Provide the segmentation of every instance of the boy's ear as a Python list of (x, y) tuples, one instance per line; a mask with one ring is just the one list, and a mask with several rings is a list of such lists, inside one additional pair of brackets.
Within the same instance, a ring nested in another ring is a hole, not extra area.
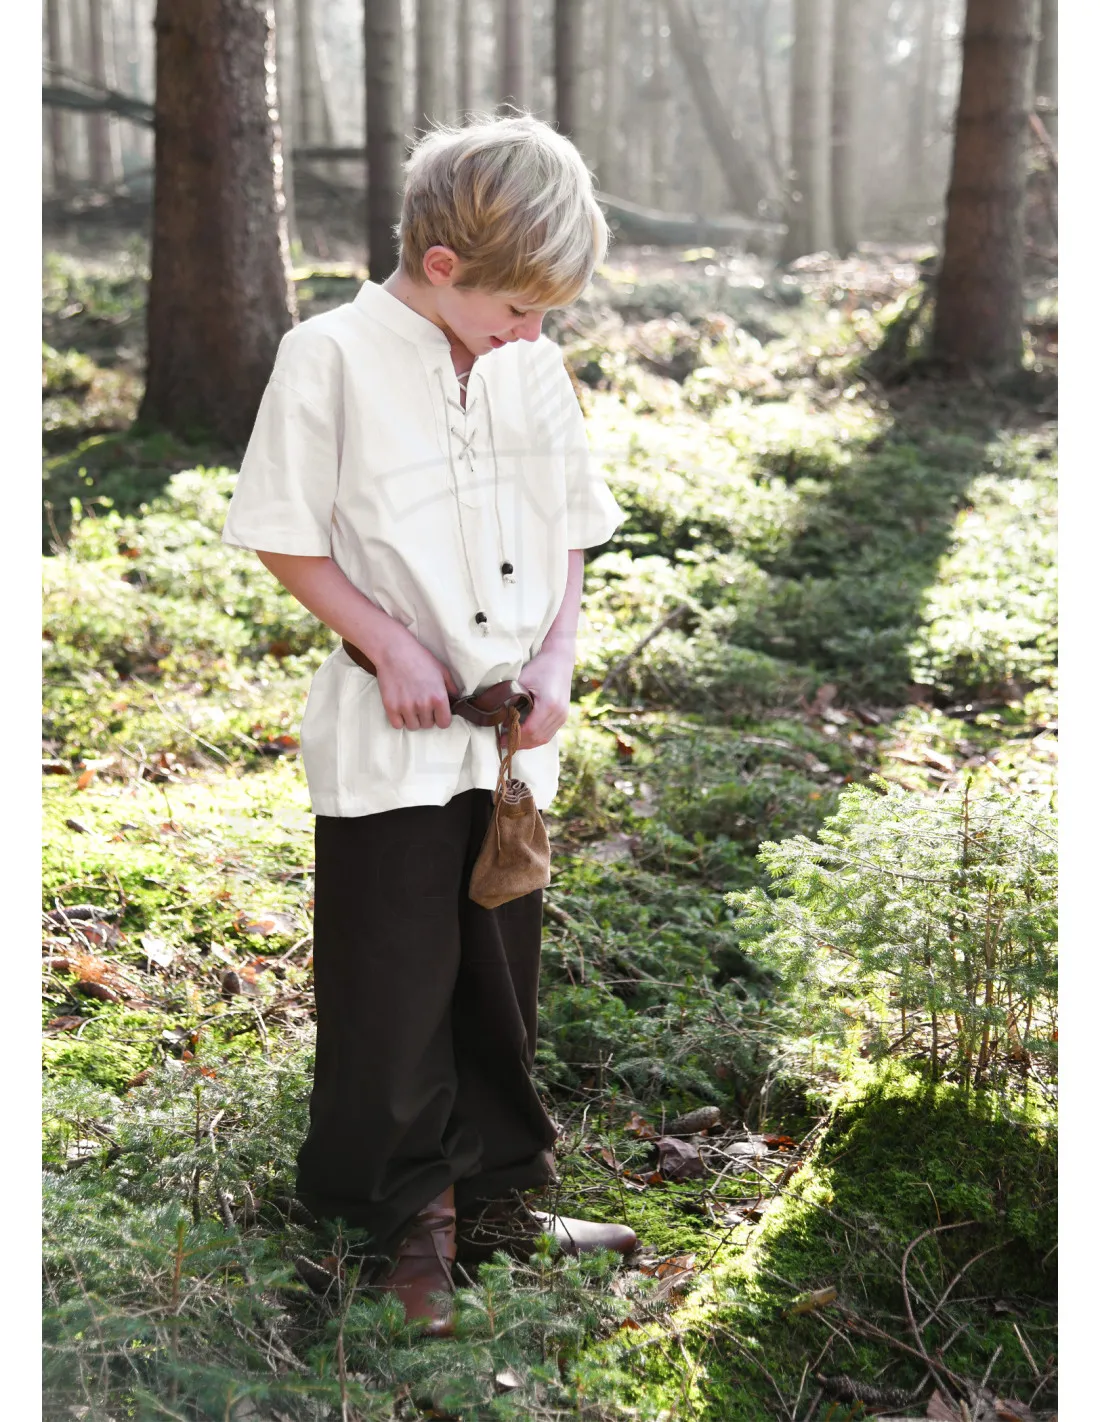
[(430, 283), (435, 286), (447, 286), (453, 284), (457, 277), (460, 260), (454, 250), (442, 245), (437, 245), (428, 249), (423, 259), (423, 267), (425, 275)]

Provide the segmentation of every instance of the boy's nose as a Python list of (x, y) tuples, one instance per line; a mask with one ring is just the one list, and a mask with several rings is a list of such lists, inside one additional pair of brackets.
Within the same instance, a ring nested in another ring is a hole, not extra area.
[(526, 314), (516, 328), (519, 337), (524, 340), (535, 341), (540, 337), (544, 313), (532, 311)]

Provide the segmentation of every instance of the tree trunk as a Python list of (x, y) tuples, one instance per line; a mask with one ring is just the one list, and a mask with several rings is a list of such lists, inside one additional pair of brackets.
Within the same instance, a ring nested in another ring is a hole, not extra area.
[(1052, 139), (1057, 143), (1058, 123), (1057, 30), (1057, 0), (1041, 0), (1040, 23), (1040, 33), (1034, 85), (1037, 111)]
[(295, 0), (297, 17), (296, 34), (297, 83), (296, 128), (304, 144), (332, 145), (336, 139), (326, 89), (326, 73), (320, 57), (320, 42), (317, 19), (314, 8), (315, 0)]
[[(70, 186), (71, 168), (67, 129), (68, 117), (59, 107), (53, 106), (48, 110), (48, 129), (52, 179), (55, 192), (63, 192)], [(65, 68), (61, 34), (60, 0), (46, 0), (47, 40), (47, 57), (51, 70), (51, 79), (60, 83), (61, 71)]]
[(417, 0), (415, 41), (416, 77), (416, 130), (426, 132), (445, 117), (445, 107), (442, 97), (443, 41), (441, 7), (440, 0)]
[(296, 62), (294, 0), (274, 0), (276, 51), (276, 91), (279, 131), (279, 143), (282, 159), (281, 177), (288, 242), (292, 254), (300, 252), (301, 242), (297, 223), (294, 180), (294, 151), (300, 140), (294, 103)]
[(968, 0), (963, 41), (963, 64), (951, 179), (948, 192), (942, 266), (939, 278), (933, 338), (934, 355), (958, 368), (1001, 371), (1017, 367), (1021, 358), (1023, 311), (1025, 154), (1032, 58), (1035, 51), (1036, 7), (1032, 0)]
[(660, 211), (668, 206), (668, 175), (670, 142), (672, 90), (670, 80), (670, 47), (667, 35), (662, 34), (664, 14), (662, 0), (652, 0), (652, 33), (651, 38), (652, 74), (648, 96), (650, 113), (649, 123), (650, 155), (650, 200), (653, 207)]
[(858, 125), (856, 107), (861, 88), (861, 0), (835, 0), (832, 84), (832, 121), (831, 190), (833, 229), (837, 253), (843, 257), (855, 251), (859, 240), (859, 174), (855, 142)]
[(768, 0), (749, 0), (748, 24), (751, 36), (751, 43), (765, 149), (774, 179), (782, 190), (785, 186), (784, 177), (785, 167), (778, 139), (769, 66), (768, 40)]
[(932, 127), (932, 77), (934, 70), (937, 8), (936, 0), (919, 0), (920, 8), (915, 77), (912, 90), (909, 117), (908, 152), (907, 169), (914, 197), (918, 202), (925, 197), (927, 184), (927, 159)]
[(606, 191), (621, 193), (623, 189), (620, 149), (623, 91), (622, 80), (622, 34), (623, 0), (603, 0), (603, 42), (602, 97), (597, 146), (597, 169), (600, 185)]
[(474, 108), (473, 88), (473, 37), (470, 12), (471, 0), (456, 0), (456, 82), (457, 86), (456, 105), (460, 119), (463, 123)]
[(829, 218), (830, 200), (829, 161), (829, 0), (794, 0), (794, 40), (791, 65), (791, 173), (788, 200), (788, 233), (783, 252), (784, 263), (810, 253), (832, 247)]
[(366, 112), (368, 242), (370, 278), (378, 283), (396, 269), (400, 253), (396, 230), (400, 218), (405, 137), (401, 0), (365, 0)]
[(530, 0), (502, 0), (502, 23), (499, 33), (502, 40), (502, 57), (500, 77), (500, 108), (505, 109), (510, 105), (525, 110), (529, 108), (531, 100), (531, 17)]
[(553, 13), (555, 105), (556, 128), (571, 139), (575, 137), (577, 126), (577, 79), (580, 63), (581, 0), (553, 0)]
[(758, 211), (758, 204), (765, 195), (764, 185), (746, 149), (735, 133), (714, 85), (698, 23), (690, 0), (665, 0), (665, 10), (670, 28), (672, 45), (688, 81), (707, 138), (721, 170), (734, 208), (751, 215)]
[(289, 276), (285, 221), (279, 210), (281, 187), (276, 136), (270, 115), (274, 104), (274, 32), (267, 0), (193, 0), (187, 5), (161, 0), (156, 13), (156, 156), (151, 273), (147, 320), (148, 342), (147, 382), (140, 418), (184, 436), (206, 433), (239, 446), (247, 440), (282, 336), (297, 318)]
[[(113, 187), (118, 180), (120, 168), (117, 137), (111, 119), (106, 112), (89, 115), (88, 121), (89, 149), (92, 182), (100, 189)], [(88, 0), (88, 56), (91, 80), (102, 90), (114, 88), (108, 67), (103, 0)]]

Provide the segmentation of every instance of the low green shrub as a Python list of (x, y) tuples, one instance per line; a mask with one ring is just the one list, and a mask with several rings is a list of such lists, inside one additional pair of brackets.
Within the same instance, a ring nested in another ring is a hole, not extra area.
[(760, 857), (773, 883), (731, 895), (744, 948), (781, 971), (787, 990), (799, 1001), (806, 1031), (844, 1036), (868, 1003), (874, 1015), (867, 1049), (877, 1054), (889, 1051), (891, 1032), (926, 1043), (932, 1080), (944, 1074), (968, 1085), (1010, 1087), (1034, 1071), (1043, 1079), (1054, 1075), (1056, 1056), (1056, 838), (1052, 811), (1035, 796), (1010, 796), (993, 789), (973, 798), (968, 787), (927, 799), (880, 780), (876, 789), (851, 785), (815, 843), (801, 835), (761, 846)]

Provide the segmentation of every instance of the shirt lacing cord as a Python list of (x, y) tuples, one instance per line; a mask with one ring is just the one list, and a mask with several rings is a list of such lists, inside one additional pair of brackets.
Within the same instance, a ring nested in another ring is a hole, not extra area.
[[(447, 396), (441, 370), (436, 372), (442, 398), (446, 406), (463, 416), (464, 429), (456, 428), (447, 415), (447, 449), (449, 472), (458, 515), (460, 537), (471, 599), (476, 609), (478, 598), (465, 531), (452, 438), (459, 443), (458, 460), (465, 459), (471, 476), (473, 471), (472, 445), (476, 436), (476, 430), (470, 427), (469, 420), (476, 407), (477, 401), (468, 394), (465, 406)], [(487, 428), (494, 473), (494, 500), (498, 537), (498, 549), (502, 580), (507, 583), (516, 582), (513, 564), (505, 557), (503, 533), (499, 499), (499, 469), (487, 386), (483, 375), (478, 372), (481, 381)], [(483, 610), (477, 609), (474, 620), (483, 636), (490, 631), (487, 616)]]

